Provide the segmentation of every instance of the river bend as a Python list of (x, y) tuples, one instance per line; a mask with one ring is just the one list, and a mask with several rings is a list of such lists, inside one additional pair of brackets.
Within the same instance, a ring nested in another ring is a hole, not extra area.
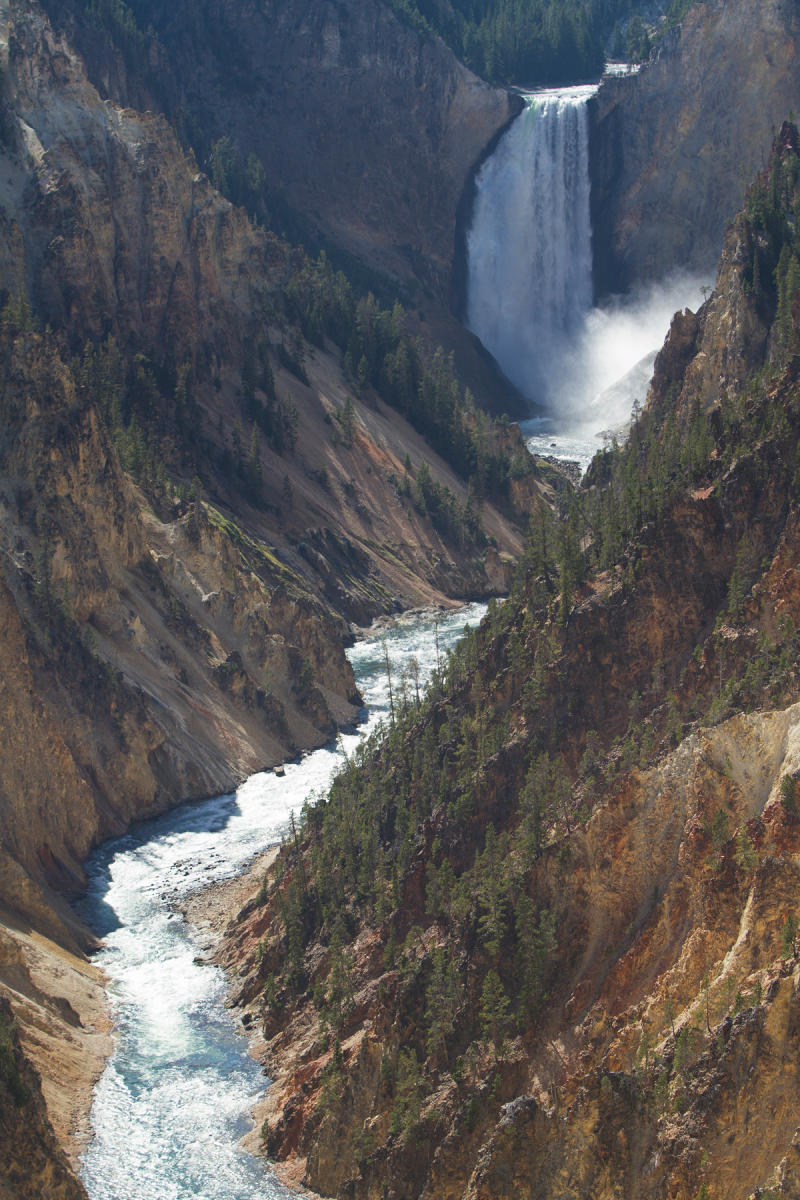
[[(332, 744), (286, 766), (283, 778), (269, 771), (252, 776), (233, 794), (186, 806), (136, 827), (131, 833), (100, 848), (88, 863), (89, 888), (79, 909), (105, 943), (96, 960), (109, 978), (109, 993), (116, 1033), (115, 1049), (97, 1088), (92, 1113), (93, 1138), (83, 1158), (81, 1175), (92, 1200), (260, 1200), (295, 1196), (277, 1182), (266, 1164), (243, 1151), (237, 1142), (251, 1127), (249, 1112), (267, 1083), (258, 1066), (248, 1055), (245, 1037), (224, 1005), (226, 985), (220, 969), (197, 961), (198, 936), (175, 910), (182, 898), (202, 886), (239, 872), (253, 856), (281, 838), (291, 817), (311, 793), (326, 788), (341, 759), (342, 749)], [(389, 700), (383, 658), (385, 641), (395, 676), (415, 658), (424, 679), (469, 624), (477, 623), (486, 608), (481, 604), (435, 618), (431, 613), (404, 616), (384, 632), (359, 641), (348, 653), (367, 708), (360, 729), (341, 739), (348, 755), (387, 713)]]

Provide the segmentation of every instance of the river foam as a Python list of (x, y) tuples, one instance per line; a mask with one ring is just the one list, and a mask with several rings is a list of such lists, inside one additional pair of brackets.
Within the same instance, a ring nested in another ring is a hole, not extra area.
[(198, 936), (175, 910), (181, 899), (204, 885), (238, 873), (253, 856), (280, 839), (308, 796), (325, 789), (343, 757), (388, 713), (389, 695), (384, 666), (384, 645), (390, 654), (395, 687), (415, 659), (423, 681), (468, 624), (478, 622), (486, 606), (477, 605), (435, 618), (432, 613), (410, 615), (356, 644), (348, 653), (367, 706), (360, 730), (285, 767), (283, 777), (267, 771), (251, 777), (233, 794), (187, 806), (147, 823), (97, 851), (88, 864), (89, 888), (80, 910), (105, 943), (96, 960), (108, 977), (116, 1040), (114, 1053), (97, 1088), (92, 1113), (93, 1138), (83, 1158), (81, 1174), (91, 1200), (273, 1200), (295, 1196), (277, 1181), (266, 1164), (243, 1151), (237, 1142), (251, 1128), (250, 1111), (265, 1086), (264, 1076), (247, 1052), (247, 1042), (225, 1007), (226, 982), (220, 970), (197, 960)]

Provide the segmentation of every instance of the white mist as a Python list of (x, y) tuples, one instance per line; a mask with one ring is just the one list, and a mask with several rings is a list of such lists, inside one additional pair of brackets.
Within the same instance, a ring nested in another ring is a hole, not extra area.
[(551, 380), (546, 405), (549, 414), (521, 424), (532, 451), (579, 461), (583, 468), (611, 436), (623, 437), (635, 404), (644, 404), (655, 358), (664, 341), (674, 314), (685, 307), (696, 309), (702, 302), (705, 278), (677, 272), (659, 283), (643, 286), (624, 297), (617, 297), (587, 312)]

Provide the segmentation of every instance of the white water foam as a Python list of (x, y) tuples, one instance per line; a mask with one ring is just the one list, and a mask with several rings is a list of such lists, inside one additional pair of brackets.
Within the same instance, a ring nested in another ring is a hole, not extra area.
[(108, 977), (116, 1034), (115, 1051), (98, 1086), (92, 1113), (93, 1138), (83, 1158), (81, 1174), (91, 1200), (286, 1200), (297, 1195), (278, 1183), (264, 1162), (245, 1153), (236, 1143), (250, 1129), (249, 1111), (267, 1084), (224, 1004), (226, 983), (219, 969), (197, 961), (198, 936), (174, 910), (181, 898), (204, 884), (229, 876), (286, 832), (290, 818), (311, 794), (327, 788), (335, 769), (389, 710), (388, 686), (384, 669), (384, 645), (391, 660), (396, 703), (401, 672), (417, 662), (422, 683), (468, 625), (480, 620), (486, 605), (475, 605), (437, 618), (433, 613), (408, 615), (348, 651), (368, 711), (360, 730), (285, 767), (284, 777), (268, 771), (251, 777), (236, 793), (183, 808), (147, 823), (95, 853), (88, 866), (90, 886), (81, 911), (105, 943), (96, 960)]
[(663, 344), (674, 313), (688, 306), (696, 309), (703, 301), (704, 279), (680, 272), (661, 282), (637, 288), (630, 295), (613, 299), (585, 315), (549, 397), (550, 414), (520, 423), (532, 452), (579, 462), (584, 470), (595, 453), (616, 436), (623, 441), (633, 409), (645, 402), (656, 356)]
[(493, 355), (509, 380), (545, 414), (521, 425), (534, 452), (576, 460), (584, 467), (611, 436), (623, 437), (634, 405), (644, 403), (654, 360), (677, 309), (699, 306), (704, 280), (681, 272), (593, 308), (587, 103), (597, 87), (585, 86), (526, 94), (526, 106), (478, 173), (472, 224), (467, 240), (468, 270), (467, 323)]

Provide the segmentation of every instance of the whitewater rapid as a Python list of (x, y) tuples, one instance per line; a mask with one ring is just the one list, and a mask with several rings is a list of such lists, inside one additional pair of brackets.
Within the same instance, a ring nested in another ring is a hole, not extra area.
[(235, 874), (255, 855), (280, 839), (307, 797), (326, 788), (339, 764), (388, 712), (389, 698), (383, 658), (384, 644), (389, 651), (395, 685), (414, 657), (425, 680), (468, 625), (480, 620), (486, 606), (476, 605), (445, 615), (412, 614), (360, 642), (348, 652), (367, 709), (360, 729), (286, 767), (283, 778), (270, 771), (253, 776), (233, 794), (185, 807), (139, 826), (126, 836), (102, 847), (88, 862), (89, 887), (80, 912), (105, 942), (96, 962), (107, 975), (116, 1035), (115, 1049), (97, 1089), (92, 1114), (93, 1138), (82, 1160), (81, 1176), (92, 1200), (271, 1200), (296, 1196), (277, 1182), (266, 1164), (241, 1150), (237, 1142), (251, 1127), (249, 1112), (267, 1084), (224, 1004), (226, 987), (221, 971), (196, 960), (199, 948), (196, 934), (175, 911), (182, 898), (200, 887)]

